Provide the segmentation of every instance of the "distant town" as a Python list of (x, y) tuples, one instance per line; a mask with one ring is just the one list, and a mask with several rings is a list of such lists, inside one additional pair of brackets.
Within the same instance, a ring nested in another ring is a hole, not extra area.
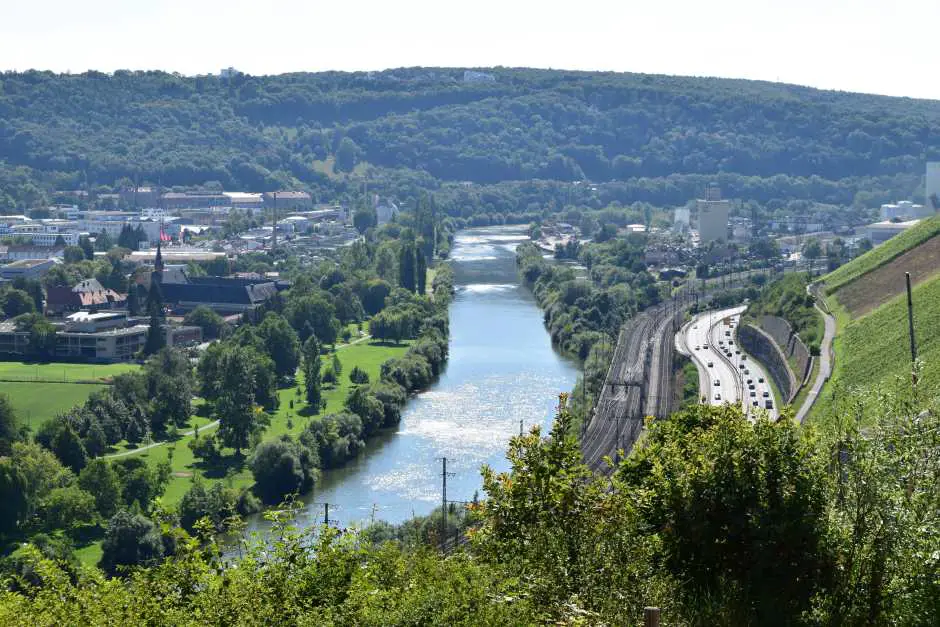
[[(137, 359), (146, 341), (149, 327), (141, 301), (150, 291), (153, 278), (160, 280), (165, 317), (163, 322), (164, 344), (170, 346), (198, 345), (203, 339), (201, 328), (182, 324), (185, 315), (200, 306), (208, 307), (234, 324), (243, 316), (252, 315), (290, 283), (281, 280), (278, 271), (225, 273), (226, 260), (257, 251), (288, 248), (301, 259), (316, 259), (321, 252), (347, 245), (359, 238), (349, 207), (339, 204), (316, 205), (305, 191), (251, 192), (157, 192), (155, 188), (142, 186), (89, 198), (84, 191), (66, 192), (58, 196), (74, 196), (75, 204), (56, 204), (40, 212), (44, 217), (0, 215), (0, 285), (26, 286), (26, 281), (38, 282), (80, 250), (94, 258), (106, 257), (114, 245), (128, 249), (120, 262), (129, 273), (128, 290), (116, 291), (95, 278), (84, 278), (73, 286), (47, 284), (40, 310), (55, 329), (55, 347), (45, 356), (57, 359), (109, 362)], [(0, 355), (12, 359), (30, 357), (32, 331), (9, 318), (0, 323)], [(378, 226), (394, 219), (399, 212), (397, 205), (374, 194), (370, 200)], [(192, 264), (212, 267), (213, 262), (222, 262), (215, 276), (195, 276)]]

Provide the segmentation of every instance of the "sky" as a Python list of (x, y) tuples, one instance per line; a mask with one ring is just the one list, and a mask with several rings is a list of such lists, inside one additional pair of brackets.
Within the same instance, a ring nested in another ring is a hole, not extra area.
[(118, 69), (160, 69), (189, 75), (215, 73), (229, 65), (251, 75), (300, 71), (371, 70), (412, 66), (465, 67), (513, 66), (760, 79), (848, 91), (940, 99), (940, 0), (597, 0), (558, 1), (554, 0), (331, 0), (0, 0), (0, 70), (42, 69), (76, 73), (92, 69), (108, 72)]

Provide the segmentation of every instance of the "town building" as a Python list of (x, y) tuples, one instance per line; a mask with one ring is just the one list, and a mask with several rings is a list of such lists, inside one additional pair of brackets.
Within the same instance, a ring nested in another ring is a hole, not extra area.
[(881, 220), (900, 220), (902, 221), (929, 217), (935, 213), (932, 207), (914, 203), (910, 201), (899, 201), (896, 203), (883, 204), (880, 208), (880, 216)]
[(313, 200), (309, 193), (301, 191), (279, 191), (275, 192), (264, 192), (263, 197), (265, 207), (275, 207), (279, 210), (301, 210), (312, 209), (313, 205)]
[(704, 245), (714, 241), (728, 241), (728, 225), (731, 206), (730, 200), (720, 200), (720, 190), (715, 186), (709, 186), (706, 190), (706, 198), (696, 200), (696, 206), (698, 213), (698, 231), (700, 244)]
[(0, 278), (10, 280), (14, 280), (18, 278), (33, 279), (39, 279), (47, 273), (50, 269), (56, 265), (57, 260), (53, 259), (24, 259), (0, 266)]
[(194, 209), (214, 207), (227, 207), (231, 204), (227, 196), (221, 193), (209, 192), (167, 192), (162, 195), (160, 201), (162, 206), (170, 210), (183, 209)]
[(382, 225), (392, 221), (397, 217), (400, 211), (397, 205), (389, 199), (381, 199), (378, 195), (374, 195), (374, 204), (378, 225)]
[(0, 243), (0, 261), (7, 262), (11, 262), (21, 260), (46, 259), (63, 259), (65, 247), (60, 245), (43, 246), (16, 244), (4, 245)]
[[(80, 311), (68, 316), (65, 321), (56, 323), (56, 333), (55, 358), (65, 360), (76, 360), (92, 362), (110, 362), (129, 361), (136, 358), (145, 345), (149, 326), (136, 319), (129, 318), (125, 311), (97, 312)], [(14, 321), (0, 322), (0, 356), (17, 358), (28, 354), (29, 331), (17, 331)], [(200, 327), (163, 325), (161, 328), (168, 346), (177, 346), (197, 343), (203, 341)]]
[(264, 208), (264, 199), (261, 193), (237, 192), (223, 192), (223, 195), (229, 200), (229, 204), (232, 209), (246, 210), (250, 210), (256, 214)]
[(935, 211), (940, 211), (940, 162), (928, 162), (926, 165), (925, 190), (925, 204)]
[(59, 315), (82, 310), (94, 312), (102, 310), (124, 307), (126, 300), (126, 296), (104, 287), (98, 280), (93, 278), (83, 280), (71, 288), (65, 286), (53, 287), (48, 287), (46, 291), (46, 314), (51, 315)]
[(900, 222), (884, 221), (871, 224), (865, 227), (865, 232), (868, 239), (875, 245), (881, 244), (898, 234), (917, 224), (921, 220), (909, 220)]

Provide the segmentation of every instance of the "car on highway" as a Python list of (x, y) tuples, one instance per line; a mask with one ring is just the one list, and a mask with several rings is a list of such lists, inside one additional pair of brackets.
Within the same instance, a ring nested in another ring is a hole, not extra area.
[(707, 364), (708, 367), (711, 368), (713, 367), (713, 362), (711, 361), (710, 360)]
[(738, 349), (736, 349), (735, 352), (735, 354), (740, 355), (741, 353), (742, 352)]
[(769, 396), (769, 392), (766, 390), (764, 390), (762, 394), (762, 395), (764, 398), (768, 398)]
[(744, 364), (739, 364), (739, 369), (745, 370), (743, 369), (745, 369)]
[(702, 347), (704, 348), (702, 349), (708, 349), (709, 347), (710, 346), (706, 343), (703, 343)]
[(762, 377), (758, 377), (758, 383), (764, 383), (764, 378)]
[(753, 390), (755, 390), (755, 385), (752, 383), (748, 383), (748, 389)]
[(746, 383), (750, 386), (752, 386), (753, 382), (753, 380), (752, 378), (748, 378), (746, 381)]
[(714, 400), (719, 401), (721, 400), (721, 396), (720, 393), (716, 393), (714, 399)]
[(752, 406), (757, 407), (759, 407), (759, 402), (756, 400), (755, 399), (752, 403)]
[(741, 361), (746, 360), (746, 355), (741, 355)]
[(752, 389), (750, 392), (750, 397), (756, 397), (756, 391)]
[(721, 380), (718, 379), (714, 380), (714, 386), (720, 386), (720, 381)]
[(765, 408), (768, 409), (772, 409), (773, 407), (773, 402), (769, 399), (765, 401)]

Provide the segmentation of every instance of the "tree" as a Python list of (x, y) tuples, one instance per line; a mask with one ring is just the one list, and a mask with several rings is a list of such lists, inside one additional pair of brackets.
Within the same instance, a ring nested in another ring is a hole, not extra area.
[(383, 280), (371, 280), (367, 284), (362, 302), (365, 311), (370, 315), (374, 315), (380, 311), (385, 305), (385, 301), (392, 291), (391, 285), (387, 282)]
[(225, 326), (225, 322), (223, 318), (210, 308), (204, 305), (200, 305), (185, 315), (184, 320), (184, 324), (192, 326), (197, 326), (202, 329), (203, 339), (209, 340), (220, 337)]
[(36, 312), (42, 312), (44, 308), (44, 294), (41, 282), (36, 280), (23, 277), (17, 277), (12, 283), (12, 287), (27, 292), (33, 300), (34, 308)]
[(354, 366), (352, 370), (350, 371), (349, 376), (350, 381), (354, 384), (365, 384), (369, 382), (369, 378), (368, 374), (363, 370), (357, 366)]
[(64, 250), (64, 261), (67, 263), (77, 263), (86, 259), (85, 252), (83, 248), (79, 246), (67, 246)]
[(94, 459), (81, 471), (78, 481), (80, 487), (93, 496), (96, 510), (103, 519), (110, 519), (116, 512), (121, 503), (121, 483), (118, 475), (107, 461), (100, 459)]
[(357, 144), (350, 137), (343, 137), (339, 144), (336, 154), (335, 165), (337, 171), (344, 172), (351, 172), (354, 168), (358, 160), (360, 150)]
[(401, 249), (399, 255), (399, 286), (412, 292), (416, 292), (416, 250), (413, 241), (403, 240), (401, 243)]
[(255, 388), (256, 380), (252, 359), (254, 351), (247, 347), (231, 346), (223, 350), (219, 367), (219, 395), (215, 405), (216, 413), (220, 421), (218, 435), (225, 445), (236, 449), (236, 455), (240, 455), (242, 449), (249, 445), (251, 434), (258, 428), (255, 400)]
[(780, 249), (776, 240), (766, 237), (755, 240), (756, 241), (750, 245), (750, 252), (761, 259), (770, 260), (778, 259), (780, 256)]
[(10, 457), (0, 456), (0, 502), (4, 503), (0, 510), (0, 535), (12, 533), (27, 519), (30, 510), (28, 498), (28, 482), (23, 470), (17, 466), (16, 462)]
[(79, 246), (83, 251), (85, 259), (90, 260), (94, 260), (94, 246), (88, 236), (83, 235), (78, 239)]
[(52, 450), (61, 462), (77, 474), (84, 468), (88, 460), (86, 451), (81, 440), (70, 424), (66, 423), (59, 430), (52, 443)]
[(279, 439), (260, 443), (256, 448), (249, 461), (259, 495), (266, 503), (277, 503), (287, 495), (304, 493), (312, 489), (317, 475), (317, 459), (309, 449), (293, 441), (287, 436), (283, 436)]
[(822, 247), (820, 241), (815, 238), (809, 238), (805, 243), (802, 250), (803, 257), (809, 259), (815, 259), (822, 256)]
[(343, 369), (342, 364), (338, 356), (338, 353), (334, 352), (332, 358), (332, 369), (336, 375), (341, 375)]
[(691, 599), (708, 598), (750, 624), (793, 624), (809, 607), (815, 590), (823, 590), (833, 564), (825, 546), (826, 492), (825, 461), (814, 453), (815, 443), (790, 420), (775, 422), (760, 418), (752, 425), (737, 407), (697, 405), (654, 424), (643, 448), (630, 457), (621, 472), (628, 485), (634, 485), (648, 497), (640, 504), (641, 525), (659, 536), (666, 565)]
[(315, 335), (311, 335), (304, 344), (303, 349), (303, 358), (304, 380), (307, 403), (312, 407), (315, 412), (319, 411), (321, 400), (321, 382), (320, 378), (321, 360), (321, 349), (318, 341)]
[(39, 514), (44, 527), (50, 531), (61, 529), (76, 528), (92, 524), (95, 520), (96, 514), (95, 500), (92, 495), (75, 485), (54, 489), (43, 499)]
[(335, 343), (340, 327), (339, 323), (335, 316), (335, 308), (327, 297), (321, 293), (316, 295), (304, 296), (290, 299), (285, 311), (285, 315), (291, 325), (297, 332), (301, 342), (305, 342), (311, 333), (315, 334), (320, 342), (329, 345)]
[(192, 486), (183, 497), (179, 505), (180, 523), (183, 528), (192, 532), (197, 521), (206, 518), (210, 521), (216, 531), (224, 531), (226, 521), (237, 513), (237, 506), (238, 496), (234, 489), (228, 488), (221, 483), (215, 483), (207, 490), (202, 480), (197, 477)]
[(106, 252), (111, 249), (114, 245), (113, 241), (109, 234), (105, 231), (101, 231), (103, 232), (96, 234), (94, 245), (96, 251), (102, 252)]
[(188, 357), (178, 349), (163, 348), (156, 354), (150, 357), (144, 367), (149, 403), (150, 426), (154, 433), (163, 433), (169, 423), (182, 426), (188, 422), (192, 412), (191, 403), (193, 393), (192, 382), (192, 370)]
[(420, 296), (426, 294), (427, 271), (427, 262), (423, 253), (419, 250), (417, 254), (416, 263), (417, 292)]
[(364, 207), (356, 210), (353, 216), (353, 224), (360, 234), (364, 234), (369, 228), (374, 228), (377, 224), (377, 217), (375, 209)]
[(11, 318), (24, 314), (36, 312), (34, 300), (30, 294), (23, 290), (19, 289), (11, 289), (2, 294), (2, 310), (6, 317)]
[(300, 359), (300, 344), (297, 334), (284, 317), (274, 312), (268, 312), (262, 322), (257, 329), (257, 334), (262, 341), (266, 351), (274, 362), (276, 375), (280, 378), (289, 378), (295, 375)]
[(11, 402), (6, 394), (0, 393), (0, 456), (8, 455), (12, 449), (13, 442), (20, 440), (23, 436), (22, 431)]
[(120, 511), (109, 520), (102, 546), (102, 556), (98, 564), (106, 573), (112, 576), (119, 574), (127, 567), (153, 564), (163, 556), (164, 548), (159, 530), (152, 521), (139, 514), (132, 514), (126, 511)]

